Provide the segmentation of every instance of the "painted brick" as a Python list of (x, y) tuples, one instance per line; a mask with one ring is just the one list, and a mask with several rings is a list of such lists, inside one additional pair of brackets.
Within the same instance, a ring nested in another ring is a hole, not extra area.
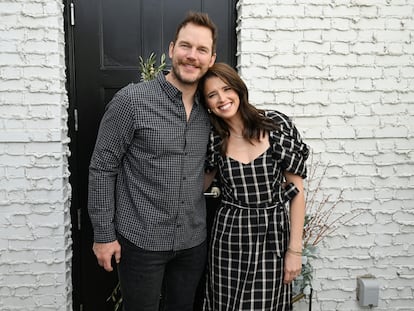
[(24, 15), (24, 16), (35, 17), (42, 17), (44, 12), (43, 11), (43, 5), (42, 3), (38, 3), (32, 2), (34, 3), (27, 3), (22, 6), (22, 9), (20, 13)]
[(21, 12), (22, 8), (22, 4), (9, 1), (4, 1), (0, 3), (0, 10), (1, 14), (5, 16), (10, 15), (15, 15), (13, 14), (19, 15)]
[[(0, 148), (1, 168), (0, 185), (9, 191), (0, 191), (0, 248), (5, 250), (0, 256), (2, 276), (0, 280), (0, 310), (71, 310), (71, 280), (68, 272), (71, 262), (70, 243), (62, 233), (69, 230), (66, 214), (69, 210), (65, 206), (68, 198), (62, 188), (67, 179), (66, 169), (61, 168), (67, 165), (65, 146), (68, 142), (62, 135), (66, 117), (62, 117), (67, 106), (66, 93), (64, 82), (64, 46), (62, 9), (64, 5), (57, 1), (13, 1), (0, 4), (0, 29), (1, 33), (0, 48), (0, 108), (1, 112), (0, 129), (7, 128), (7, 133), (0, 130), (0, 140), (5, 148)], [(36, 261), (61, 262), (60, 266), (41, 268)], [(31, 175), (34, 167), (52, 167), (41, 171), (42, 175)], [(41, 291), (50, 280), (59, 280), (60, 285), (49, 286), (47, 291)], [(43, 222), (34, 215), (43, 215)], [(54, 174), (53, 165), (60, 169)], [(47, 250), (44, 259), (41, 249)], [(49, 171), (55, 176), (51, 180)], [(56, 250), (51, 256), (50, 249)], [(37, 142), (46, 142), (43, 146)], [(60, 255), (60, 249), (66, 250)]]
[[(288, 109), (295, 115), (300, 115), (298, 125), (308, 143), (326, 159), (341, 165), (330, 171), (324, 187), (346, 188), (345, 199), (339, 210), (346, 213), (348, 206), (365, 209), (367, 213), (358, 219), (355, 226), (346, 226), (340, 229), (334, 239), (344, 236), (341, 244), (352, 248), (343, 250), (333, 238), (324, 243), (336, 256), (334, 261), (327, 261), (318, 268), (314, 306), (319, 310), (360, 310), (355, 298), (356, 276), (371, 272), (380, 279), (383, 285), (380, 297), (380, 310), (409, 310), (405, 302), (413, 298), (409, 280), (398, 283), (397, 269), (401, 270), (413, 256), (413, 248), (403, 251), (398, 245), (408, 245), (413, 236), (412, 213), (406, 213), (414, 205), (413, 200), (412, 153), (413, 93), (412, 47), (409, 29), (413, 29), (412, 13), (414, 7), (403, 1), (393, 2), (365, 0), (350, 4), (346, 1), (337, 1), (333, 4), (320, 1), (318, 5), (305, 3), (305, 15), (295, 16), (282, 11), (274, 14), (277, 26), (286, 33), (276, 32), (267, 36), (261, 31), (260, 37), (290, 43), (285, 47), (276, 49), (276, 53), (269, 58), (269, 66), (279, 68), (274, 90), (277, 94), (275, 108)], [(293, 81), (299, 77), (306, 79), (302, 89), (298, 86), (291, 87), (292, 95), (281, 80)], [(310, 17), (324, 17), (319, 27)], [(307, 310), (307, 305), (301, 303), (295, 306), (295, 310)], [(246, 57), (256, 52), (240, 50)], [(267, 59), (263, 57), (259, 65), (264, 66)], [(254, 38), (254, 29), (250, 29), (249, 37)], [(255, 62), (241, 66), (256, 67)], [(297, 53), (307, 53), (302, 60)], [(266, 83), (264, 78), (263, 88), (272, 84)], [(309, 95), (299, 99), (300, 93)], [(335, 271), (342, 271), (343, 275), (336, 275)], [(324, 48), (326, 43), (330, 44), (329, 50)], [(289, 102), (297, 105), (289, 108)], [(268, 14), (266, 22), (271, 24)], [(401, 290), (393, 292), (393, 287)], [(328, 20), (331, 27), (325, 26)], [(311, 121), (309, 116), (317, 117)], [(329, 123), (324, 120), (321, 116), (326, 117)], [(323, 100), (318, 99), (325, 93)], [(305, 2), (293, 2), (300, 5)], [(287, 34), (296, 34), (292, 38)]]

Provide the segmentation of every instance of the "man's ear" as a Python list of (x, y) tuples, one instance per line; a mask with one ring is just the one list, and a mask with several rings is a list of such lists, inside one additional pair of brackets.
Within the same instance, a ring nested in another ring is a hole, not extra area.
[(172, 58), (174, 46), (174, 42), (172, 40), (169, 45), (169, 57)]
[(209, 68), (212, 67), (215, 62), (217, 54), (215, 52), (212, 56), (209, 66)]

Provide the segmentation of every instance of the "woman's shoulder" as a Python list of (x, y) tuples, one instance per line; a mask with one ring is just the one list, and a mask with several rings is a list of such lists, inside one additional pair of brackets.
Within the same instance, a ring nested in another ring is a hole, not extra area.
[(264, 113), (266, 117), (272, 120), (281, 127), (288, 127), (288, 128), (292, 127), (292, 121), (290, 117), (283, 113), (279, 111), (275, 110), (265, 110)]
[[(285, 159), (289, 164), (287, 170), (295, 173), (299, 170), (290, 170), (294, 167), (302, 167), (304, 162), (308, 158), (309, 152), (309, 147), (303, 142), (300, 134), (290, 117), (278, 111), (271, 110), (273, 111), (266, 111), (266, 116), (267, 116), (279, 124), (279, 128), (270, 132), (269, 137), (274, 151), (274, 156), (281, 157)], [(301, 176), (306, 176), (306, 168), (301, 168)]]

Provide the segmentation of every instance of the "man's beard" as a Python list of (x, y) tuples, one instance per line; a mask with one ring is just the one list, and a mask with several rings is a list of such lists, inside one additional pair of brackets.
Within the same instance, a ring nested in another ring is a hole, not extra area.
[(172, 66), (172, 71), (175, 77), (179, 82), (183, 84), (190, 85), (197, 84), (200, 78), (199, 76), (196, 77), (190, 80), (188, 79), (184, 79), (179, 70), (178, 69), (178, 65), (176, 66)]

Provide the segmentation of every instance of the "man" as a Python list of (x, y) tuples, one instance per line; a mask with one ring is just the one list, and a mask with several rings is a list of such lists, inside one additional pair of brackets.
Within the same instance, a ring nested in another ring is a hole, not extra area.
[(174, 41), (169, 44), (169, 55), (172, 61), (172, 71), (161, 73), (152, 81), (129, 85), (118, 92), (109, 104), (101, 123), (95, 148), (91, 161), (89, 175), (89, 197), (88, 208), (94, 231), (94, 242), (93, 249), (99, 264), (107, 271), (113, 271), (111, 259), (119, 263), (119, 273), (124, 310), (158, 310), (161, 288), (164, 281), (166, 310), (192, 310), (196, 288), (205, 267), (206, 253), (206, 221), (205, 200), (203, 196), (203, 169), (210, 126), (207, 113), (196, 96), (198, 81), (215, 62), (217, 33), (216, 27), (205, 13), (189, 13), (177, 29)]

